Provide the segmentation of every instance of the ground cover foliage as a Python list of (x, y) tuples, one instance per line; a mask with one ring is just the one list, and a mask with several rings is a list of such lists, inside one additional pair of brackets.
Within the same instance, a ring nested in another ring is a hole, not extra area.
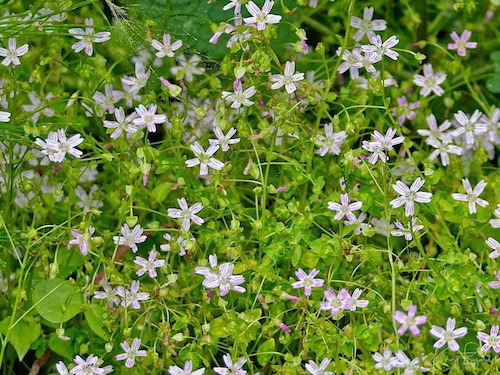
[(2, 1), (0, 5), (0, 361), (2, 374), (329, 374), (497, 374), (500, 366), (499, 306), (500, 176), (498, 168), (500, 136), (500, 2), (475, 1), (236, 0)]

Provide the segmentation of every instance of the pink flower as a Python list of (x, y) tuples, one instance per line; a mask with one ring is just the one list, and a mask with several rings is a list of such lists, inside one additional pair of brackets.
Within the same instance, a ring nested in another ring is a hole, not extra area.
[(476, 208), (476, 204), (482, 207), (485, 207), (490, 203), (478, 197), (485, 188), (487, 184), (483, 179), (473, 189), (467, 177), (461, 181), (467, 194), (456, 193), (452, 194), (453, 199), (468, 202), (469, 213), (474, 215), (477, 211)]
[(304, 288), (304, 293), (306, 296), (310, 296), (312, 292), (312, 287), (322, 287), (324, 283), (324, 279), (314, 279), (319, 274), (319, 270), (314, 269), (307, 275), (300, 267), (295, 273), (299, 281), (293, 282), (292, 287), (296, 289), (300, 288)]
[(362, 202), (356, 201), (350, 204), (348, 203), (349, 199), (348, 194), (341, 194), (340, 199), (341, 203), (332, 202), (328, 202), (328, 209), (333, 210), (337, 212), (333, 219), (337, 220), (341, 220), (345, 216), (350, 220), (355, 220), (356, 218), (353, 212), (359, 210), (362, 206)]
[(439, 85), (445, 81), (447, 77), (445, 73), (441, 71), (434, 74), (433, 69), (431, 64), (425, 64), (423, 70), (424, 75), (415, 74), (413, 81), (417, 86), (423, 87), (422, 88), (419, 93), (425, 97), (426, 97), (432, 92), (439, 96), (440, 96), (445, 92)]
[(410, 305), (408, 309), (408, 315), (400, 311), (395, 311), (393, 318), (397, 322), (401, 324), (401, 327), (397, 331), (398, 335), (403, 335), (408, 329), (414, 337), (420, 334), (420, 330), (418, 326), (426, 323), (428, 318), (424, 315), (420, 316), (415, 316), (418, 307), (414, 305)]
[(134, 253), (138, 251), (137, 243), (142, 243), (146, 240), (147, 236), (143, 234), (143, 230), (141, 226), (137, 224), (131, 231), (127, 224), (123, 224), (121, 230), (122, 236), (114, 236), (113, 239), (114, 243), (120, 245), (124, 245), (132, 249)]
[(141, 276), (148, 272), (151, 278), (157, 278), (157, 273), (156, 268), (164, 267), (165, 263), (165, 260), (156, 260), (158, 253), (153, 250), (149, 252), (149, 256), (147, 260), (141, 257), (137, 256), (134, 261), (134, 263), (142, 267), (135, 273), (139, 276)]
[(16, 47), (16, 38), (9, 38), (8, 43), (8, 49), (4, 48), (0, 48), (0, 56), (4, 57), (3, 61), (1, 65), (8, 66), (12, 63), (13, 68), (14, 67), (21, 64), (19, 57), (27, 53), (29, 49), (29, 45), (25, 44), (17, 48)]
[(433, 325), (430, 331), (431, 334), (439, 339), (434, 345), (435, 348), (440, 348), (447, 344), (451, 351), (458, 351), (460, 348), (455, 339), (462, 337), (466, 335), (468, 331), (466, 327), (463, 327), (455, 329), (455, 325), (456, 321), (452, 318), (447, 318), (446, 329)]
[(120, 345), (125, 352), (120, 354), (116, 355), (116, 360), (126, 360), (125, 367), (132, 368), (135, 364), (135, 357), (143, 357), (147, 356), (147, 350), (139, 350), (141, 343), (141, 339), (137, 338), (134, 338), (131, 346), (125, 341), (120, 344)]
[(400, 180), (399, 180), (393, 185), (393, 189), (402, 196), (397, 198), (390, 201), (390, 205), (395, 208), (405, 205), (405, 216), (412, 216), (414, 213), (414, 202), (423, 203), (428, 203), (431, 201), (432, 193), (418, 191), (423, 185), (425, 181), (418, 177), (413, 183), (410, 188)]
[(473, 49), (477, 48), (477, 42), (468, 42), (471, 36), (471, 32), (465, 29), (460, 37), (454, 30), (450, 35), (454, 42), (448, 44), (448, 49), (453, 50), (457, 50), (457, 54), (462, 57), (466, 56), (466, 48)]
[(350, 298), (349, 292), (345, 289), (340, 290), (336, 296), (332, 289), (328, 288), (324, 293), (324, 297), (326, 298), (326, 301), (321, 302), (320, 307), (321, 310), (329, 310), (332, 315), (337, 316), (343, 310), (350, 307), (348, 306)]
[(355, 28), (358, 29), (353, 37), (358, 43), (366, 33), (369, 39), (374, 38), (376, 34), (375, 35), (374, 31), (381, 31), (386, 29), (386, 21), (381, 19), (372, 20), (374, 11), (374, 7), (364, 7), (363, 19), (355, 16), (351, 17), (350, 25)]
[(477, 334), (477, 338), (481, 341), (485, 343), (481, 348), (481, 351), (486, 352), (491, 348), (497, 353), (500, 353), (500, 337), (498, 334), (499, 330), (499, 326), (494, 324), (491, 328), (490, 333), (489, 335), (483, 332), (478, 332)]
[(248, 25), (257, 25), (257, 30), (261, 31), (265, 29), (267, 24), (274, 24), (279, 23), (282, 17), (278, 15), (269, 14), (274, 4), (274, 1), (266, 0), (261, 10), (252, 0), (245, 6), (252, 17), (244, 18), (244, 22)]

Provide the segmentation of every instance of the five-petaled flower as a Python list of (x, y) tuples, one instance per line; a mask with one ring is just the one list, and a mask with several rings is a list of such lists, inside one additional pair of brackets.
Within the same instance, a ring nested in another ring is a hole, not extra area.
[(247, 371), (241, 369), (248, 360), (245, 358), (241, 358), (234, 362), (229, 354), (223, 355), (223, 360), (226, 367), (214, 367), (213, 369), (217, 374), (222, 375), (246, 375)]
[(285, 75), (277, 74), (271, 76), (271, 81), (276, 83), (272, 83), (271, 89), (278, 89), (284, 86), (288, 94), (292, 94), (297, 89), (297, 85), (294, 83), (304, 79), (304, 73), (295, 73), (295, 62), (287, 61), (285, 65), (284, 74)]
[(197, 215), (195, 215), (203, 209), (202, 203), (198, 202), (193, 205), (189, 207), (185, 198), (177, 199), (180, 209), (172, 208), (167, 209), (167, 215), (172, 218), (182, 218), (182, 227), (184, 231), (189, 231), (191, 221), (198, 225), (202, 225), (205, 221)]
[(134, 125), (141, 127), (147, 127), (149, 132), (156, 132), (156, 124), (160, 124), (165, 123), (166, 119), (167, 119), (166, 115), (160, 114), (156, 114), (157, 107), (155, 104), (151, 104), (147, 110), (141, 103), (136, 109), (138, 116), (139, 117), (133, 120)]
[(497, 325), (493, 325), (490, 330), (490, 334), (488, 335), (489, 334), (482, 332), (478, 332), (477, 334), (477, 338), (485, 344), (481, 347), (481, 351), (486, 352), (490, 350), (490, 348), (494, 348), (493, 349), (496, 353), (500, 353), (500, 337), (498, 334), (499, 330), (499, 326)]
[(386, 21), (380, 19), (372, 20), (374, 11), (374, 7), (364, 7), (363, 19), (355, 16), (351, 17), (350, 25), (355, 28), (358, 29), (353, 37), (358, 43), (362, 38), (366, 34), (370, 40), (376, 35), (373, 31), (382, 31), (386, 29)]
[(127, 223), (124, 223), (121, 229), (122, 236), (113, 236), (113, 240), (115, 244), (122, 245), (129, 247), (134, 253), (138, 251), (137, 243), (142, 243), (146, 240), (147, 236), (143, 234), (143, 230), (141, 226), (137, 224), (131, 231)]
[(116, 360), (126, 360), (125, 367), (132, 368), (135, 364), (135, 357), (143, 357), (147, 356), (147, 350), (140, 350), (141, 340), (140, 338), (134, 338), (131, 346), (125, 341), (120, 344), (120, 345), (125, 352), (120, 354), (116, 355)]
[(477, 46), (477, 42), (467, 42), (470, 38), (472, 33), (468, 30), (464, 30), (460, 37), (454, 30), (450, 35), (454, 42), (448, 44), (448, 49), (453, 50), (457, 50), (457, 54), (462, 57), (466, 56), (466, 48), (471, 49), (475, 49)]
[(189, 360), (185, 362), (184, 367), (183, 369), (177, 366), (170, 366), (168, 369), (169, 374), (172, 375), (200, 375), (204, 374), (205, 370), (205, 368), (203, 368), (193, 371), (193, 365), (192, 361)]
[(393, 185), (393, 189), (401, 196), (390, 201), (390, 205), (394, 208), (397, 208), (405, 205), (405, 216), (412, 216), (414, 213), (414, 202), (421, 203), (428, 203), (431, 201), (432, 193), (418, 191), (423, 185), (426, 182), (419, 177), (418, 177), (409, 188), (406, 184), (399, 180)]
[(445, 73), (441, 71), (434, 74), (433, 69), (431, 64), (424, 64), (423, 71), (424, 75), (416, 74), (414, 77), (413, 82), (418, 86), (422, 87), (419, 93), (425, 97), (433, 92), (440, 97), (444, 92), (444, 91), (439, 85), (445, 81), (447, 77)]
[(324, 358), (319, 365), (315, 362), (311, 360), (307, 363), (305, 365), (306, 370), (312, 375), (333, 375), (333, 372), (327, 371), (326, 370), (331, 361), (332, 360), (328, 358)]
[(245, 5), (248, 11), (252, 16), (242, 19), (248, 25), (257, 25), (257, 30), (261, 31), (265, 29), (267, 24), (274, 24), (279, 23), (282, 17), (278, 15), (269, 14), (275, 2), (271, 0), (266, 0), (261, 10), (253, 1), (251, 1)]
[(29, 45), (25, 44), (19, 47), (16, 47), (16, 38), (9, 38), (8, 43), (8, 49), (0, 47), (0, 56), (4, 57), (3, 61), (1, 65), (8, 66), (12, 63), (13, 68), (14, 67), (21, 64), (19, 57), (27, 53), (29, 49)]
[(312, 293), (312, 288), (322, 287), (324, 283), (324, 279), (314, 279), (319, 274), (319, 270), (315, 269), (311, 270), (308, 276), (300, 267), (295, 273), (299, 281), (292, 283), (293, 289), (304, 288), (304, 294), (309, 297)]
[(420, 330), (418, 326), (426, 323), (428, 318), (424, 315), (419, 316), (415, 316), (417, 309), (417, 305), (410, 305), (408, 308), (408, 315), (400, 311), (395, 311), (393, 317), (395, 321), (401, 324), (401, 326), (397, 331), (398, 335), (403, 335), (408, 329), (414, 337), (420, 334)]
[(458, 351), (460, 348), (456, 340), (458, 338), (460, 338), (466, 335), (468, 331), (466, 327), (463, 327), (455, 329), (456, 322), (454, 318), (447, 318), (446, 329), (438, 326), (432, 325), (430, 332), (431, 334), (439, 339), (434, 345), (435, 348), (440, 348), (447, 344), (451, 351)]
[(155, 250), (151, 250), (147, 259), (137, 256), (134, 261), (134, 263), (142, 267), (135, 273), (139, 276), (143, 276), (147, 271), (151, 278), (157, 278), (157, 273), (156, 268), (164, 267), (165, 263), (165, 260), (155, 260), (158, 254)]
[(347, 193), (345, 193), (340, 195), (340, 204), (335, 202), (328, 202), (328, 209), (332, 210), (337, 212), (335, 216), (334, 215), (334, 220), (341, 220), (345, 215), (348, 220), (355, 220), (356, 218), (353, 212), (359, 210), (362, 206), (362, 202), (356, 201), (349, 204), (349, 197)]
[(85, 49), (85, 53), (90, 57), (93, 53), (93, 43), (101, 43), (109, 40), (111, 36), (111, 32), (101, 32), (95, 33), (93, 26), (93, 19), (87, 18), (85, 22), (86, 27), (84, 31), (82, 28), (72, 28), (67, 31), (80, 41), (72, 45), (72, 49), (77, 53)]
[(159, 58), (162, 58), (166, 56), (171, 58), (174, 57), (174, 52), (182, 46), (182, 41), (178, 40), (172, 43), (171, 44), (171, 39), (170, 34), (164, 34), (163, 37), (163, 43), (162, 43), (155, 39), (152, 40), (151, 44), (154, 49), (158, 50), (155, 55)]
[(200, 175), (203, 176), (208, 174), (208, 169), (209, 167), (215, 170), (220, 170), (224, 167), (224, 163), (220, 161), (213, 157), (214, 153), (219, 149), (219, 145), (214, 143), (211, 144), (206, 151), (203, 148), (198, 142), (196, 142), (190, 146), (196, 157), (185, 161), (186, 167), (193, 167), (200, 164)]
[(478, 197), (485, 188), (487, 184), (483, 179), (473, 189), (468, 178), (464, 178), (466, 179), (462, 179), (462, 183), (467, 194), (456, 193), (452, 194), (453, 199), (468, 202), (468, 208), (470, 214), (474, 214), (477, 212), (476, 208), (476, 204), (482, 207), (485, 207), (490, 203)]

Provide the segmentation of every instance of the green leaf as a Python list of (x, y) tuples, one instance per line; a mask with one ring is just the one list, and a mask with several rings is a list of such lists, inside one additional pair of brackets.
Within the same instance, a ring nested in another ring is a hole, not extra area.
[[(32, 343), (36, 341), (42, 332), (41, 328), (40, 323), (30, 322), (29, 324), (24, 318), (11, 328), (10, 333), (8, 340), (14, 347), (18, 355), (19, 362), (20, 360), (21, 362), (28, 351)], [(0, 330), (5, 337), (9, 328), (10, 317), (6, 317), (0, 324)]]
[(257, 359), (258, 363), (262, 366), (265, 366), (269, 361), (273, 355), (273, 353), (271, 353), (275, 351), (275, 342), (274, 338), (270, 338), (259, 346), (257, 350)]
[(50, 337), (49, 342), (49, 348), (58, 354), (64, 357), (70, 361), (74, 356), (73, 345), (72, 339), (67, 341), (63, 340), (58, 337), (57, 333), (53, 333)]
[(106, 341), (110, 338), (110, 333), (106, 329), (103, 323), (105, 311), (100, 305), (92, 303), (89, 307), (84, 313), (86, 321), (94, 333), (95, 333), (100, 337)]
[(35, 286), (33, 296), (34, 304), (38, 313), (46, 320), (53, 323), (61, 323), (69, 320), (80, 312), (83, 304), (83, 296), (80, 290), (71, 282), (56, 278), (43, 281)]
[(153, 190), (152, 195), (155, 200), (159, 203), (163, 202), (167, 197), (171, 190), (172, 183), (168, 182), (166, 182), (156, 186)]
[(488, 79), (486, 83), (487, 88), (493, 93), (500, 93), (500, 72), (497, 72), (497, 73)]
[(297, 266), (300, 260), (302, 252), (301, 251), (301, 247), (300, 245), (296, 245), (293, 252), (291, 260), (292, 266), (295, 267)]

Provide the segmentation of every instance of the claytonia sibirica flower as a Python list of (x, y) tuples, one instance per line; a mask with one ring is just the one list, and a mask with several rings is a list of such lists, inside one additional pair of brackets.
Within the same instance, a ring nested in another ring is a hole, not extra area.
[(424, 367), (420, 365), (422, 359), (418, 357), (412, 360), (401, 350), (394, 353), (397, 360), (395, 367), (404, 369), (404, 375), (414, 375), (417, 371), (424, 372), (428, 372), (429, 368)]
[(394, 236), (404, 236), (407, 241), (411, 241), (413, 238), (413, 234), (420, 230), (424, 228), (424, 226), (422, 225), (417, 225), (417, 218), (413, 217), (410, 225), (410, 221), (408, 224), (408, 228), (405, 228), (401, 222), (397, 220), (396, 220), (394, 224), (398, 229), (399, 230), (393, 230), (389, 233)]
[(61, 361), (59, 361), (55, 366), (57, 371), (59, 375), (68, 375), (70, 374), (65, 364)]
[(315, 362), (311, 360), (306, 364), (305, 365), (306, 370), (311, 374), (314, 375), (333, 375), (333, 372), (327, 371), (326, 370), (332, 359), (324, 358), (319, 365)]
[(337, 316), (342, 310), (346, 309), (346, 306), (349, 302), (350, 295), (346, 289), (341, 289), (337, 296), (330, 287), (323, 293), (326, 300), (320, 303), (320, 310), (329, 310), (332, 316)]
[(433, 69), (431, 64), (424, 64), (423, 71), (424, 75), (416, 74), (414, 77), (413, 82), (418, 86), (422, 87), (420, 94), (426, 97), (432, 92), (439, 96), (440, 96), (445, 92), (439, 85), (445, 81), (447, 76), (444, 72), (440, 71), (435, 74), (433, 73)]
[(499, 257), (500, 255), (500, 244), (498, 241), (491, 237), (490, 237), (486, 240), (486, 244), (494, 251), (489, 254), (489, 256), (491, 259), (495, 259)]
[(369, 301), (367, 300), (361, 300), (358, 298), (362, 295), (362, 290), (358, 288), (356, 288), (352, 295), (352, 297), (347, 291), (345, 299), (344, 308), (349, 310), (351, 311), (355, 311), (357, 307), (358, 308), (362, 308), (366, 307), (369, 303)]
[(200, 369), (193, 371), (193, 366), (192, 361), (187, 360), (184, 365), (184, 369), (181, 368), (177, 366), (170, 366), (168, 370), (169, 374), (172, 375), (200, 375), (204, 374), (205, 370), (205, 368)]
[(304, 294), (309, 297), (312, 293), (312, 288), (322, 287), (324, 283), (324, 279), (314, 279), (319, 274), (319, 270), (313, 269), (309, 274), (309, 275), (304, 272), (300, 267), (295, 273), (299, 281), (292, 283), (293, 289), (304, 288)]
[(89, 226), (86, 231), (82, 234), (75, 230), (71, 230), (71, 234), (73, 235), (74, 239), (68, 242), (68, 248), (72, 246), (78, 246), (80, 252), (83, 256), (87, 256), (90, 245), (90, 242), (95, 231), (95, 227)]
[(141, 257), (137, 256), (134, 261), (134, 263), (142, 267), (135, 273), (139, 276), (143, 276), (147, 271), (150, 278), (157, 278), (157, 273), (156, 268), (164, 267), (165, 263), (165, 260), (156, 260), (158, 253), (152, 249), (147, 260)]
[(379, 142), (382, 148), (388, 151), (389, 151), (393, 150), (393, 146), (403, 143), (405, 137), (401, 136), (394, 138), (396, 131), (395, 129), (389, 128), (386, 133), (387, 134), (383, 135), (381, 133), (376, 130), (374, 130), (373, 136), (374, 142)]
[(96, 365), (98, 361), (98, 357), (90, 354), (85, 361), (83, 358), (78, 355), (74, 358), (74, 363), (75, 361), (76, 366), (70, 370), (70, 374), (75, 375), (101, 375), (111, 373), (114, 369), (110, 366), (105, 366), (103, 369)]
[(74, 135), (68, 139), (66, 138), (66, 134), (64, 129), (59, 129), (57, 133), (53, 133), (52, 137), (49, 133), (49, 138), (44, 141), (38, 138), (37, 138), (35, 143), (42, 148), (42, 153), (48, 156), (50, 160), (54, 162), (61, 163), (65, 158), (67, 152), (74, 157), (79, 158), (83, 155), (83, 152), (75, 148), (84, 141), (80, 134)]
[(345, 215), (348, 220), (355, 220), (356, 218), (353, 212), (359, 210), (362, 206), (362, 202), (357, 201), (349, 204), (349, 197), (347, 193), (340, 195), (340, 199), (341, 203), (332, 202), (328, 202), (328, 209), (332, 210), (337, 212), (335, 216), (334, 215), (334, 220), (341, 220)]
[(452, 194), (453, 199), (468, 202), (469, 213), (474, 215), (477, 211), (476, 208), (476, 204), (482, 207), (486, 207), (490, 203), (478, 197), (483, 191), (487, 184), (483, 179), (473, 189), (468, 178), (464, 178), (466, 179), (462, 179), (462, 183), (467, 194), (456, 193)]
[(328, 153), (335, 155), (339, 155), (341, 151), (340, 148), (347, 137), (346, 131), (334, 132), (333, 129), (333, 124), (329, 123), (325, 125), (325, 136), (318, 134), (316, 137), (315, 142), (320, 148), (315, 152), (323, 157)]
[(456, 340), (458, 338), (460, 338), (466, 335), (468, 330), (466, 327), (463, 327), (455, 329), (456, 322), (454, 318), (447, 318), (446, 329), (433, 325), (430, 330), (431, 334), (439, 339), (434, 345), (435, 348), (442, 348), (446, 343), (451, 351), (458, 351), (460, 348)]
[(122, 298), (121, 304), (124, 308), (132, 305), (133, 309), (140, 310), (140, 301), (145, 301), (150, 299), (149, 293), (143, 292), (138, 292), (140, 286), (140, 282), (136, 280), (133, 280), (130, 290), (126, 289), (120, 285), (116, 289), (116, 294)]
[(499, 326), (497, 325), (493, 325), (490, 330), (490, 334), (489, 335), (483, 332), (478, 332), (477, 334), (477, 338), (481, 341), (485, 343), (481, 348), (481, 351), (486, 352), (487, 352), (492, 348), (496, 353), (500, 353), (500, 337), (498, 334), (499, 330)]
[(147, 110), (141, 103), (136, 109), (137, 115), (139, 117), (133, 120), (134, 125), (141, 127), (147, 127), (149, 132), (156, 132), (156, 124), (161, 124), (165, 123), (167, 119), (166, 115), (162, 114), (156, 114), (157, 107), (155, 104), (151, 104)]
[(479, 122), (481, 118), (482, 114), (479, 110), (475, 110), (475, 111), (470, 118), (463, 111), (459, 110), (458, 112), (454, 114), (455, 122), (457, 128), (450, 133), (455, 137), (460, 137), (463, 133), (465, 137), (465, 143), (468, 145), (474, 145), (475, 141), (475, 136), (477, 135), (486, 133), (488, 129), (486, 124)]
[(358, 42), (362, 39), (365, 34), (368, 36), (369, 40), (377, 35), (373, 31), (382, 31), (386, 29), (386, 21), (380, 19), (372, 20), (374, 11), (374, 7), (365, 7), (364, 10), (363, 19), (355, 16), (351, 17), (350, 25), (359, 30), (354, 34), (353, 38)]
[(10, 121), (10, 116), (12, 115), (8, 112), (2, 111), (0, 111), (0, 122), (5, 122), (5, 123)]
[(500, 144), (500, 108), (496, 108), (493, 112), (491, 118), (485, 115), (481, 116), (481, 122), (487, 126), (488, 132), (488, 139), (491, 143), (495, 144)]
[(424, 315), (420, 316), (415, 316), (417, 309), (417, 305), (410, 305), (408, 308), (408, 315), (400, 311), (395, 311), (393, 318), (397, 322), (401, 324), (401, 327), (397, 331), (398, 335), (403, 335), (408, 329), (414, 337), (420, 334), (420, 330), (418, 326), (426, 323), (428, 318)]
[(429, 138), (425, 141), (429, 144), (429, 140), (433, 138), (437, 140), (442, 139), (446, 136), (446, 130), (451, 126), (451, 122), (449, 120), (445, 120), (438, 128), (437, 123), (435, 116), (432, 114), (428, 116), (427, 115), (426, 119), (429, 129), (418, 129), (417, 131), (419, 134)]
[(428, 138), (425, 142), (436, 149), (429, 155), (429, 160), (432, 161), (434, 160), (440, 155), (443, 166), (447, 166), (449, 163), (449, 153), (456, 155), (462, 155), (462, 148), (458, 146), (451, 144), (451, 137), (444, 137), (443, 141), (433, 138)]
[(115, 244), (122, 245), (129, 247), (134, 253), (138, 251), (137, 243), (143, 243), (147, 239), (147, 235), (143, 235), (143, 230), (141, 226), (137, 224), (131, 231), (127, 223), (124, 223), (121, 229), (122, 236), (113, 236), (113, 240)]
[(85, 53), (90, 57), (93, 53), (93, 43), (101, 43), (109, 40), (111, 36), (111, 32), (101, 32), (95, 33), (93, 26), (93, 19), (87, 18), (85, 22), (86, 27), (84, 31), (82, 28), (72, 28), (67, 31), (80, 41), (72, 45), (72, 49), (77, 53), (85, 49)]
[(371, 45), (365, 45), (361, 47), (362, 51), (366, 53), (367, 52), (371, 52), (376, 54), (381, 59), (384, 55), (394, 60), (398, 60), (399, 54), (391, 49), (391, 48), (395, 46), (399, 43), (399, 39), (397, 39), (393, 34), (390, 38), (383, 42), (379, 35), (375, 35), (369, 38)]
[(137, 114), (138, 113), (134, 112), (125, 118), (125, 110), (121, 107), (115, 110), (114, 113), (116, 121), (105, 120), (103, 123), (104, 127), (110, 129), (114, 129), (111, 135), (111, 139), (116, 139), (121, 136), (125, 131), (127, 138), (130, 138), (133, 134), (137, 132), (139, 128), (132, 122), (137, 118)]
[(97, 299), (103, 299), (107, 301), (108, 305), (108, 307), (112, 308), (114, 304), (115, 305), (119, 305), (120, 303), (120, 299), (116, 292), (116, 288), (111, 288), (110, 284), (104, 284), (103, 287), (104, 291), (95, 291), (93, 296)]
[(241, 105), (247, 106), (251, 106), (254, 102), (249, 100), (256, 92), (255, 86), (251, 86), (243, 91), (242, 88), (242, 84), (239, 79), (234, 82), (234, 92), (222, 91), (222, 98), (229, 102), (233, 101), (232, 102), (231, 107), (236, 109), (241, 107)]
[(86, 213), (91, 210), (100, 208), (104, 204), (98, 200), (93, 198), (94, 193), (98, 190), (98, 185), (93, 185), (88, 194), (81, 186), (77, 186), (74, 191), (77, 196), (80, 200), (75, 205), (81, 208), (85, 214)]
[(204, 276), (205, 278), (202, 284), (206, 289), (214, 289), (218, 287), (220, 290), (220, 296), (224, 296), (228, 294), (231, 289), (239, 293), (243, 293), (247, 290), (239, 285), (245, 281), (243, 275), (233, 275), (232, 272), (234, 268), (234, 264), (228, 263), (223, 263), (217, 269), (217, 259), (216, 255), (209, 255), (209, 263), (211, 267), (195, 267), (195, 273)]
[(182, 218), (182, 227), (185, 232), (189, 231), (191, 221), (198, 225), (202, 225), (205, 221), (197, 215), (195, 215), (203, 209), (202, 203), (198, 202), (193, 205), (189, 208), (185, 198), (177, 199), (180, 209), (172, 208), (167, 209), (167, 215), (172, 218)]
[(500, 271), (495, 271), (494, 273), (495, 277), (496, 275), (497, 281), (493, 281), (488, 283), (488, 286), (493, 289), (499, 289), (500, 287)]
[(352, 231), (356, 234), (360, 234), (365, 228), (369, 228), (371, 225), (367, 223), (364, 223), (365, 218), (366, 220), (367, 214), (363, 212), (354, 220), (346, 220), (344, 221), (344, 225), (348, 226), (352, 225), (356, 225), (357, 227)]
[(147, 350), (139, 350), (141, 343), (141, 338), (134, 338), (131, 346), (125, 341), (120, 344), (120, 345), (125, 352), (120, 354), (116, 355), (116, 360), (120, 361), (122, 360), (126, 360), (125, 367), (130, 368), (134, 367), (135, 363), (135, 357), (143, 357), (147, 356)]
[(234, 363), (230, 355), (228, 354), (223, 355), (223, 360), (226, 366), (227, 367), (213, 367), (213, 371), (220, 375), (246, 375), (247, 371), (241, 369), (248, 360), (245, 358), (241, 358)]
[(118, 90), (113, 90), (113, 85), (107, 84), (109, 85), (105, 85), (105, 92), (104, 94), (100, 92), (96, 92), (93, 96), (94, 101), (110, 114), (112, 114), (115, 112), (115, 108), (114, 104), (121, 100), (125, 94), (123, 92)]
[(457, 50), (457, 54), (462, 57), (466, 56), (466, 48), (471, 49), (475, 49), (477, 46), (477, 42), (467, 42), (470, 38), (472, 33), (468, 30), (464, 30), (460, 37), (454, 30), (450, 35), (454, 42), (448, 44), (448, 50)]
[(4, 57), (1, 65), (8, 66), (12, 63), (13, 67), (17, 66), (21, 64), (19, 57), (27, 53), (29, 49), (29, 45), (25, 44), (17, 48), (16, 47), (16, 38), (9, 38), (8, 43), (8, 49), (0, 47), (0, 56)]
[(200, 175), (203, 176), (208, 174), (208, 169), (209, 167), (215, 170), (220, 170), (224, 167), (224, 163), (212, 157), (219, 148), (218, 144), (211, 144), (206, 151), (204, 150), (198, 142), (196, 142), (190, 146), (191, 150), (195, 153), (196, 158), (190, 159), (185, 161), (186, 167), (193, 167), (200, 164)]
[(56, 114), (54, 110), (48, 106), (47, 101), (53, 97), (53, 93), (48, 93), (45, 98), (45, 100), (41, 100), (34, 92), (27, 94), (32, 104), (27, 105), (23, 105), (22, 108), (27, 112), (33, 112), (32, 117), (33, 122), (37, 123), (41, 113), (48, 117), (52, 117)]
[(227, 152), (229, 149), (229, 145), (236, 144), (240, 142), (240, 138), (236, 138), (232, 139), (232, 137), (237, 133), (236, 129), (232, 128), (229, 129), (226, 135), (224, 135), (221, 129), (217, 126), (213, 127), (213, 131), (217, 139), (209, 139), (209, 143), (212, 145), (216, 145), (220, 146), (223, 152)]
[(402, 196), (397, 198), (390, 201), (390, 205), (394, 208), (397, 208), (405, 205), (405, 216), (412, 216), (414, 213), (414, 202), (421, 203), (428, 203), (431, 201), (432, 193), (424, 192), (417, 191), (424, 185), (425, 181), (418, 177), (409, 188), (406, 184), (399, 180), (393, 185), (393, 189)]
[(401, 127), (407, 119), (412, 121), (416, 116), (416, 112), (413, 110), (420, 107), (420, 101), (408, 103), (407, 97), (403, 96), (398, 98), (397, 97), (398, 108), (393, 110), (392, 113), (393, 117), (398, 115), (398, 122)]
[(266, 0), (261, 10), (252, 0), (245, 6), (252, 17), (244, 18), (243, 21), (248, 25), (257, 25), (257, 30), (261, 31), (265, 29), (267, 24), (275, 24), (279, 23), (282, 17), (278, 15), (269, 14), (274, 4), (274, 1)]
[(152, 40), (151, 44), (154, 49), (158, 50), (155, 55), (159, 58), (162, 58), (166, 56), (171, 58), (174, 57), (174, 51), (178, 50), (182, 45), (182, 41), (178, 40), (172, 43), (171, 44), (171, 39), (170, 34), (163, 34), (163, 43), (161, 43), (155, 39)]
[(377, 353), (372, 354), (373, 359), (378, 363), (374, 364), (376, 369), (384, 369), (385, 371), (389, 371), (393, 368), (395, 368), (398, 363), (398, 361), (393, 355), (392, 357), (392, 352), (388, 349), (383, 350), (383, 354)]
[(170, 71), (179, 78), (183, 77), (189, 82), (193, 82), (193, 75), (201, 75), (206, 70), (203, 68), (198, 68), (198, 64), (201, 60), (200, 56), (195, 54), (190, 57), (189, 62), (186, 58), (184, 54), (180, 54), (177, 59), (179, 63), (179, 66), (173, 66)]
[[(338, 71), (341, 75), (348, 70), (351, 76), (359, 76), (359, 69), (363, 67), (361, 60), (360, 62), (361, 57), (360, 50), (355, 48), (352, 52), (348, 50), (345, 50), (342, 55), (343, 63), (339, 66)], [(340, 55), (341, 47), (337, 50), (337, 55), (341, 56)]]
[(129, 85), (129, 89), (125, 91), (137, 92), (144, 87), (145, 87), (150, 76), (151, 72), (149, 68), (147, 70), (142, 62), (135, 62), (135, 76), (125, 76), (121, 78), (122, 85)]
[(287, 61), (285, 67), (284, 71), (284, 75), (278, 74), (272, 75), (271, 81), (276, 83), (272, 83), (271, 89), (278, 89), (285, 85), (286, 90), (288, 94), (292, 94), (297, 89), (297, 85), (294, 83), (304, 79), (304, 73), (298, 73), (294, 74), (295, 72), (295, 62)]

